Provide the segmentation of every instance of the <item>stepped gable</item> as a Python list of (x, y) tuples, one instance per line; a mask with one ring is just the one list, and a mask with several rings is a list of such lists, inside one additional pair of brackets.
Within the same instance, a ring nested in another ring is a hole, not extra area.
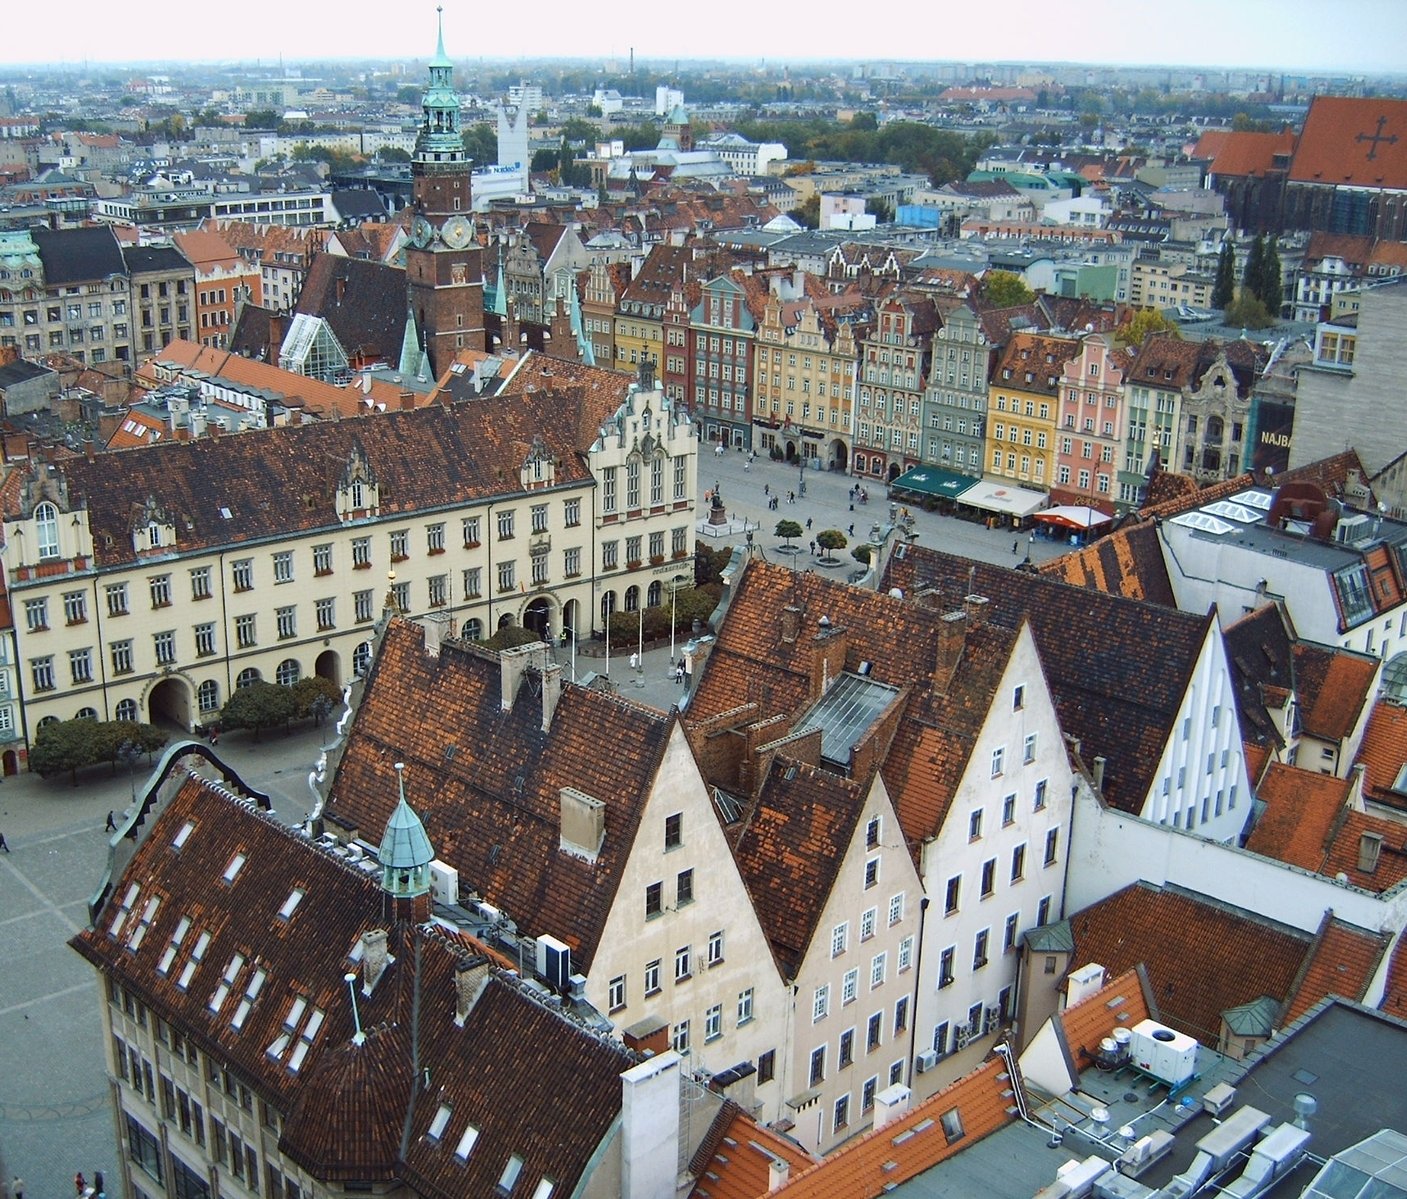
[(1181, 706), (1185, 690), (1214, 620), (1065, 584), (1041, 575), (981, 563), (915, 545), (890, 560), (882, 588), (897, 587), (910, 596), (932, 589), (954, 601), (973, 590), (989, 599), (984, 620), (1012, 631), (1029, 620), (1064, 732), (1080, 740), (1082, 759), (1107, 758), (1102, 794), (1109, 804), (1133, 814), (1141, 812)]
[[(305, 1088), (306, 1075), (322, 1050), (350, 1038), (354, 1028), (343, 974), (352, 967), (352, 952), (363, 932), (382, 924), (379, 880), (316, 848), (271, 817), (236, 799), (222, 786), (189, 774), (157, 817), (90, 926), (69, 942), (83, 956), (214, 1058), (229, 1063), (278, 1109), (290, 1112)], [(292, 1046), (278, 1057), (269, 1050), (285, 1033), (285, 1020), (297, 998), (325, 1014), (301, 1067), (292, 1066)], [(361, 1018), (367, 1027), (395, 1021), (400, 1009), (394, 978), (361, 1002)], [(297, 890), (304, 894), (286, 917), (280, 914)], [(241, 1005), (253, 987), (256, 998), (240, 1020)], [(226, 973), (230, 975), (226, 996), (217, 1003)]]
[(1308, 735), (1332, 741), (1340, 741), (1347, 737), (1357, 725), (1366, 705), (1372, 702), (1382, 661), (1374, 656), (1308, 642), (1296, 642), (1293, 647), (1295, 689), (1301, 728)]
[[(815, 631), (822, 616), (845, 641), (844, 669), (856, 670), (862, 661), (872, 664), (868, 678), (900, 689), (904, 706), (891, 742), (876, 757), (912, 851), (937, 832), (958, 786), (975, 736), (990, 711), (991, 696), (1013, 650), (1015, 632), (983, 621), (968, 629), (960, 666), (941, 690), (934, 684), (939, 629), (945, 614), (961, 606), (966, 590), (949, 592), (949, 606), (910, 602), (756, 560), (743, 572), (689, 708), (690, 713), (725, 713), (747, 703), (758, 703), (763, 716), (789, 714), (794, 724), (814, 700), (812, 678)], [(787, 641), (778, 615), (786, 608), (798, 608), (800, 629), (795, 641)]]
[(1156, 529), (1150, 520), (1122, 526), (1082, 547), (1050, 560), (1038, 567), (1040, 573), (1070, 584), (1128, 598), (1177, 608), (1176, 600)]
[(783, 979), (796, 979), (827, 901), (865, 799), (867, 785), (779, 755), (775, 757), (754, 808), (734, 846), (734, 855)]
[(339, 478), (354, 449), (360, 446), (380, 483), (382, 513), (413, 512), (492, 497), (515, 487), (525, 448), (539, 438), (558, 455), (557, 483), (585, 482), (591, 476), (575, 450), (579, 422), (577, 405), (545, 391), (490, 405), (462, 404), (374, 414), (335, 422), (320, 422), (130, 449), (117, 456), (75, 457), (61, 463), (74, 503), (87, 503), (98, 567), (108, 568), (136, 561), (131, 516), (151, 499), (174, 518), (178, 545), (183, 552), (273, 538), (339, 525), (334, 506)]
[(397, 362), (406, 324), (406, 270), (383, 262), (322, 252), (313, 257), (294, 312), (323, 318), (351, 360)]
[[(396, 793), (383, 782), (387, 762), (406, 762), (406, 784), (439, 858), (458, 869), (462, 884), (509, 914), (525, 935), (551, 934), (569, 944), (584, 973), (591, 961), (633, 843), (640, 816), (674, 725), (672, 717), (597, 691), (564, 684), (549, 730), (543, 731), (543, 703), (535, 673), (518, 688), (509, 711), (502, 710), (499, 656), (451, 639), (433, 657), (425, 651), (423, 628), (396, 618), (389, 623), (329, 792), (325, 817), (344, 828), (379, 836), (396, 804)], [(560, 793), (569, 786), (606, 803), (606, 838), (594, 863), (560, 850)]]
[(1217, 1045), (1223, 1011), (1268, 995), (1280, 1001), (1290, 994), (1311, 942), (1310, 935), (1255, 914), (1173, 888), (1138, 881), (1068, 918), (1076, 949), (1073, 961), (1101, 963), (1112, 977), (1144, 964), (1160, 1020), (1210, 1046)]

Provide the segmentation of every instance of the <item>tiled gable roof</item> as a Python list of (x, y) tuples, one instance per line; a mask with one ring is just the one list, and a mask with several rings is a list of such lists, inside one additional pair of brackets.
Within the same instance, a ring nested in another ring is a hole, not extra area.
[(1364, 794), (1369, 798), (1399, 807), (1407, 806), (1407, 795), (1395, 788), (1407, 762), (1407, 707), (1381, 699), (1375, 703), (1367, 724), (1359, 752), (1358, 761), (1364, 768)]
[(1269, 691), (1287, 695), (1294, 685), (1293, 642), (1287, 616), (1276, 603), (1267, 603), (1230, 624), (1223, 632), (1236, 702), (1241, 718), (1242, 737), (1278, 749), (1284, 740), (1267, 711), (1267, 701), (1275, 702)]
[(769, 1193), (771, 1163), (775, 1160), (786, 1162), (793, 1175), (814, 1164), (814, 1160), (794, 1142), (758, 1124), (736, 1104), (726, 1103), (719, 1115), (720, 1125), (713, 1130), (701, 1148), (710, 1147), (704, 1159), (695, 1158), (696, 1181), (689, 1199), (759, 1199)]
[[(1407, 881), (1407, 831), (1400, 822), (1350, 810), (1345, 815), (1342, 823), (1334, 832), (1318, 870), (1331, 878), (1343, 873), (1350, 884), (1378, 894), (1396, 887)], [(1383, 838), (1377, 867), (1371, 872), (1359, 867), (1360, 846), (1365, 833)]]
[(1203, 645), (1213, 626), (1212, 619), (1072, 586), (1044, 576), (981, 563), (915, 545), (890, 560), (882, 587), (898, 587), (910, 596), (932, 588), (953, 601), (973, 590), (989, 599), (985, 620), (1012, 630), (1024, 619), (1030, 622), (1064, 732), (1080, 740), (1086, 762), (1099, 755), (1107, 759), (1102, 793), (1109, 804), (1130, 812), (1141, 811)]
[(1328, 910), (1319, 931), (1302, 965), (1295, 989), (1287, 998), (1277, 1025), (1281, 1027), (1292, 1023), (1327, 996), (1336, 995), (1355, 1002), (1361, 1001), (1390, 943), (1390, 934), (1360, 929), (1334, 917)]
[(1407, 1020), (1407, 938), (1400, 935), (1389, 966), (1381, 1009), (1391, 1015)]
[(1298, 700), (1301, 727), (1308, 735), (1329, 740), (1340, 740), (1348, 736), (1358, 723), (1366, 704), (1370, 703), (1375, 692), (1382, 661), (1374, 656), (1307, 642), (1297, 642), (1293, 648), (1295, 671), (1295, 689)]
[[(819, 1164), (797, 1174), (774, 1194), (790, 1199), (872, 1199), (957, 1154), (1013, 1120), (1003, 1060), (995, 1055), (969, 1074), (940, 1091), (902, 1117), (836, 1151)], [(961, 1122), (962, 1136), (949, 1141), (940, 1120), (949, 1111), (956, 1111)]]
[(1254, 914), (1172, 888), (1139, 881), (1068, 918), (1076, 944), (1075, 961), (1100, 963), (1113, 976), (1144, 963), (1160, 1020), (1212, 1047), (1218, 1042), (1221, 1012), (1268, 994), (1280, 1001), (1289, 994), (1310, 943), (1308, 935)]
[(294, 312), (323, 317), (348, 355), (355, 358), (396, 361), (404, 335), (407, 308), (405, 270), (382, 262), (325, 253), (314, 256)]
[(87, 502), (97, 564), (104, 567), (135, 561), (132, 516), (152, 498), (174, 518), (178, 546), (186, 551), (338, 526), (335, 504), (339, 479), (355, 448), (360, 447), (380, 483), (382, 514), (418, 511), (513, 492), (526, 449), (538, 436), (558, 458), (558, 484), (584, 483), (591, 478), (576, 451), (577, 405), (549, 392), (542, 392), (493, 405), (466, 403), (269, 429), (133, 449), (116, 456), (75, 457), (60, 464), (75, 502)]
[(1265, 806), (1246, 842), (1247, 850), (1311, 871), (1319, 871), (1325, 859), (1326, 849), (1343, 814), (1352, 790), (1351, 781), (1273, 761), (1260, 781), (1256, 795)]
[(613, 417), (625, 398), (634, 376), (604, 367), (594, 366), (571, 360), (557, 359), (530, 349), (505, 381), (499, 393), (502, 397), (531, 396), (546, 391), (572, 395), (579, 406), (579, 424), (576, 447), (584, 452), (599, 436), (600, 426)]
[(1288, 178), (1292, 181), (1355, 187), (1407, 190), (1407, 101), (1380, 97), (1317, 96), (1312, 99), (1291, 162)]
[(1108, 535), (1046, 562), (1038, 568), (1041, 573), (1070, 584), (1132, 599), (1176, 608), (1176, 601), (1156, 527), (1151, 521), (1139, 521), (1118, 528)]
[(1295, 148), (1295, 133), (1291, 130), (1285, 129), (1279, 132), (1266, 133), (1219, 130), (1207, 131), (1200, 136), (1192, 156), (1199, 158), (1211, 158), (1209, 172), (1214, 175), (1236, 177), (1262, 177), (1274, 168), (1276, 155), (1289, 155)]
[(734, 855), (784, 980), (796, 979), (827, 900), (865, 798), (865, 784), (780, 756), (775, 757), (756, 803), (735, 846)]
[(993, 372), (991, 384), (998, 389), (1016, 390), (1022, 393), (1053, 396), (1057, 394), (1065, 363), (1080, 353), (1080, 343), (1073, 340), (1043, 336), (1031, 333), (1014, 333), (1005, 347)]
[[(422, 627), (394, 619), (386, 631), (329, 792), (325, 816), (342, 827), (379, 835), (396, 803), (394, 790), (383, 785), (386, 761), (405, 761), (407, 788), (440, 859), (458, 869), (462, 884), (506, 912), (526, 935), (551, 934), (568, 944), (585, 971), (589, 966), (635, 839), (635, 831), (674, 724), (672, 717), (596, 691), (565, 684), (548, 730), (542, 728), (542, 699), (534, 685), (520, 685), (510, 710), (502, 711), (500, 665), (494, 653), (448, 640), (435, 657), (426, 652)], [(560, 791), (568, 786), (606, 803), (606, 837), (595, 862), (561, 851)]]
[(1148, 985), (1147, 974), (1136, 964), (1116, 974), (1101, 958), (1091, 958), (1083, 952), (1079, 960), (1086, 963), (1095, 962), (1106, 967), (1107, 982), (1098, 991), (1077, 1003), (1065, 1007), (1058, 1015), (1065, 1041), (1078, 1069), (1088, 1068), (1093, 1063), (1101, 1041), (1118, 1028), (1132, 1028), (1143, 1020), (1156, 1016), (1145, 989)]
[(649, 255), (618, 300), (618, 305), (634, 304), (663, 306), (668, 301), (671, 290), (679, 283), (692, 259), (692, 252), (688, 247), (659, 244), (652, 248)]

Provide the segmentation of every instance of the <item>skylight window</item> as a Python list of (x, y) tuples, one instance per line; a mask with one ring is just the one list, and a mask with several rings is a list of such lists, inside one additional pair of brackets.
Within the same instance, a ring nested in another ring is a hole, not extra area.
[(135, 953), (140, 947), (159, 907), (160, 900), (158, 896), (151, 896), (144, 907), (138, 924), (128, 932), (127, 948)]
[(428, 1139), (437, 1141), (442, 1137), (452, 1112), (451, 1108), (447, 1105), (441, 1104), (432, 1121), (427, 1134)]
[(190, 959), (186, 962), (177, 981), (177, 985), (181, 990), (186, 990), (196, 970), (202, 961), (211, 939), (211, 934), (203, 931), (198, 937), (192, 950)]
[(282, 1030), (266, 1050), (268, 1056), (282, 1062), (287, 1054), (286, 1066), (295, 1073), (299, 1070), (325, 1020), (325, 1012), (313, 1005), (303, 996), (294, 995), (284, 1019)]
[(139, 894), (140, 889), (138, 884), (131, 883), (119, 904), (118, 909), (112, 921), (109, 932), (111, 937), (115, 939), (119, 937), (123, 927)]
[(317, 1008), (313, 1008), (294, 1048), (288, 1064), (291, 1071), (295, 1073), (299, 1070), (307, 1052), (311, 1047), (325, 1019), (325, 1012)]
[(544, 1177), (539, 1182), (537, 1187), (533, 1193), (532, 1199), (550, 1199), (555, 1185), (553, 1181)]
[(505, 1194), (510, 1194), (521, 1172), (524, 1160), (517, 1154), (511, 1154), (498, 1183), (499, 1190)]
[(305, 894), (304, 890), (296, 888), (289, 894), (279, 912), (279, 916), (283, 919), (288, 920), (297, 908)]
[(236, 853), (230, 861), (222, 875), (223, 879), (226, 883), (232, 883), (244, 865), (246, 860), (246, 855), (242, 853)]
[(246, 986), (244, 994), (231, 1021), (231, 1025), (236, 1031), (241, 1030), (243, 1025), (267, 978), (267, 972), (262, 968), (258, 968), (253, 973)]
[(462, 1162), (467, 1161), (475, 1145), (480, 1134), (479, 1129), (472, 1124), (468, 1124), (460, 1138), (455, 1150), (455, 1156)]
[(235, 979), (244, 965), (245, 959), (241, 953), (235, 953), (230, 960), (208, 1005), (211, 1012), (218, 1014), (227, 998)]
[(167, 974), (188, 931), (191, 924), (190, 918), (182, 916), (173, 933), (169, 944), (158, 964), (157, 971), (163, 975)]
[(178, 831), (172, 841), (172, 846), (178, 850), (182, 848), (195, 828), (195, 823), (192, 821), (186, 821)]

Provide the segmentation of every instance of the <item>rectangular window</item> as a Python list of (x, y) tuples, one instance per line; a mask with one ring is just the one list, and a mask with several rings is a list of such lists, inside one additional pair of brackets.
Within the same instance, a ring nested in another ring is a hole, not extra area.
[(711, 967), (721, 963), (724, 959), (724, 934), (722, 930), (717, 930), (709, 935), (707, 953), (707, 964)]
[(1016, 795), (1012, 794), (1004, 797), (1002, 805), (1002, 824), (1004, 828), (1014, 823), (1014, 816), (1016, 801)]
[(856, 999), (858, 991), (858, 969), (852, 968), (843, 977), (841, 992), (841, 1001), (843, 1005), (851, 1003)]
[(602, 471), (602, 512), (606, 514), (616, 513), (617, 508), (617, 467), (605, 467)]
[(122, 640), (111, 643), (110, 652), (112, 667), (114, 674), (121, 674), (130, 673), (133, 669), (132, 640)]
[(945, 892), (945, 914), (950, 915), (956, 913), (959, 907), (961, 884), (961, 875), (951, 877), (947, 882)]
[(195, 650), (198, 657), (213, 656), (216, 650), (215, 625), (212, 621), (194, 626)]
[(236, 616), (235, 621), (236, 643), (239, 648), (250, 648), (256, 646), (256, 637), (255, 618), (253, 614)]
[(329, 543), (313, 546), (313, 563), (315, 576), (321, 577), (332, 573), (332, 547)]
[(657, 959), (647, 963), (644, 973), (644, 992), (646, 996), (651, 996), (659, 992), (661, 988), (661, 961)]
[(825, 1066), (826, 1046), (819, 1046), (813, 1050), (810, 1057), (809, 1076), (809, 1086), (815, 1087), (825, 1080)]
[(274, 583), (285, 583), (293, 581), (293, 556), (291, 551), (278, 551), (273, 554)]
[(874, 936), (877, 919), (877, 908), (866, 909), (862, 915), (860, 925), (860, 941), (866, 941)]
[(507, 510), (497, 513), (497, 534), (500, 541), (514, 538), (515, 516), (514, 510)]
[(769, 1050), (759, 1055), (757, 1067), (757, 1080), (759, 1085), (773, 1081), (775, 1077), (775, 1050)]
[(571, 547), (564, 550), (563, 563), (564, 575), (568, 578), (580, 577), (581, 571), (581, 547)]
[(443, 553), (445, 549), (445, 523), (436, 523), (426, 526), (427, 551), (431, 554)]
[(719, 1039), (722, 1034), (722, 1004), (716, 1004), (707, 1009), (705, 1017), (705, 1041), (709, 1042)]
[(969, 840), (974, 841), (980, 839), (982, 835), (982, 818), (983, 814), (981, 808), (971, 812), (969, 818)]
[(693, 902), (693, 869), (688, 869), (678, 873), (676, 883), (676, 907), (682, 907)]
[(448, 575), (441, 574), (432, 576), (427, 581), (427, 593), (428, 603), (431, 608), (443, 607), (448, 603), (449, 593)]
[(671, 1042), (671, 1046), (676, 1052), (682, 1054), (688, 1054), (690, 1046), (690, 1023), (687, 1019), (675, 1023)]
[(989, 930), (983, 929), (976, 934), (974, 941), (973, 970), (984, 968), (988, 961)]
[(613, 570), (617, 568), (618, 562), (618, 542), (614, 540), (602, 541), (602, 570)]
[(1023, 747), (1023, 759), (1024, 763), (1029, 764), (1034, 762), (1036, 758), (1037, 742), (1037, 733), (1030, 733), (1025, 737)]
[(849, 1110), (850, 1096), (846, 1094), (836, 1098), (834, 1106), (834, 1118), (833, 1127), (835, 1131), (841, 1131), (849, 1125)]
[(664, 834), (664, 847), (666, 851), (676, 849), (682, 846), (682, 829), (683, 817), (682, 813), (674, 813), (666, 816)]
[(880, 860), (877, 856), (869, 859), (865, 862), (864, 885), (865, 890), (874, 888), (879, 882)]
[(897, 1037), (907, 1030), (909, 996), (902, 996), (896, 1001), (895, 1010), (894, 1035)]
[(279, 639), (289, 639), (296, 636), (296, 606), (284, 606), (276, 609), (276, 619), (277, 635)]
[(1051, 896), (1046, 896), (1041, 899), (1038, 906), (1036, 923), (1038, 927), (1043, 926), (1049, 922), (1049, 918), (1052, 902)]
[(1048, 781), (1043, 779), (1036, 783), (1034, 797), (1034, 810), (1039, 811), (1043, 810), (1046, 805), (1046, 798)]
[(871, 976), (870, 985), (873, 990), (885, 982), (887, 971), (887, 952), (881, 952), (873, 957), (871, 967)]
[(564, 509), (564, 523), (566, 527), (575, 527), (581, 524), (581, 501), (577, 498), (565, 500)]
[[(738, 1015), (737, 1022), (739, 1026), (749, 1023), (753, 1018), (754, 988), (748, 988), (739, 993), (738, 1004)], [(766, 1081), (760, 1078), (759, 1081)]]
[(497, 569), (498, 592), (511, 591), (515, 585), (515, 565), (513, 561), (499, 563)]
[(252, 572), (253, 568), (252, 559), (244, 559), (231, 562), (232, 587), (234, 591), (240, 592), (253, 589)]
[(165, 575), (152, 577), (149, 581), (152, 608), (159, 608), (171, 605), (170, 575)]
[(105, 591), (108, 614), (112, 616), (126, 615), (128, 611), (127, 590), (127, 584), (123, 583), (106, 585)]
[(46, 631), (48, 627), (47, 614), (47, 599), (42, 599), (25, 600), (25, 607), (27, 628), (31, 632)]
[(872, 1052), (879, 1048), (882, 1042), (883, 1012), (877, 1012), (871, 1015), (867, 1023), (867, 1052)]
[(1047, 832), (1045, 843), (1044, 865), (1049, 866), (1054, 864), (1057, 860), (1059, 829), (1052, 829)]
[(389, 545), (391, 560), (395, 562), (405, 560), (408, 556), (408, 530), (396, 530), (389, 533)]
[(1015, 883), (1024, 877), (1024, 868), (1026, 848), (1024, 844), (1015, 847), (1012, 852), (1011, 871), (1011, 881)]
[(692, 958), (690, 946), (683, 946), (676, 950), (675, 963), (675, 981), (679, 982), (689, 979), (692, 975)]
[(892, 926), (898, 923), (903, 919), (905, 894), (901, 892), (891, 898), (888, 911), (888, 924)]
[(371, 545), (369, 537), (359, 537), (352, 540), (352, 556), (354, 569), (368, 569), (371, 565)]
[(1019, 913), (1012, 913), (1005, 921), (1003, 936), (1003, 952), (1009, 952), (1015, 950), (1019, 921)]
[(841, 1034), (839, 1041), (838, 1068), (845, 1068), (853, 1064), (855, 1031), (852, 1027)]
[(335, 626), (335, 599), (331, 597), (326, 597), (316, 600), (315, 607), (317, 624), (319, 632), (332, 630)]
[(482, 573), (480, 567), (464, 568), (462, 579), (463, 585), (463, 599), (470, 600), (479, 598), (482, 594)]
[(158, 665), (173, 665), (176, 660), (174, 631), (163, 631), (153, 635), (155, 656)]
[(848, 921), (838, 924), (833, 928), (831, 953), (833, 957), (838, 957), (846, 951), (848, 943)]
[(914, 934), (910, 934), (901, 941), (898, 952), (897, 969), (902, 972), (910, 968), (912, 963), (915, 940)]
[(654, 882), (646, 886), (645, 901), (645, 915), (647, 920), (660, 916), (663, 912), (662, 901), (662, 882)]
[(69, 651), (69, 658), (72, 681), (75, 685), (92, 682), (92, 652), (90, 648), (84, 648)]
[(535, 534), (548, 532), (549, 522), (548, 507), (545, 503), (530, 506), (530, 524), (531, 532)]
[(353, 596), (354, 604), (354, 618), (357, 623), (363, 623), (373, 619), (374, 594), (372, 590), (356, 591)]
[(995, 778), (1002, 775), (1004, 768), (1004, 755), (1005, 751), (1004, 747), (998, 747), (991, 752), (991, 777)]
[(613, 1013), (626, 1007), (626, 977), (622, 975), (611, 979), (608, 986), (608, 1010)]
[(72, 625), (86, 623), (86, 594), (81, 592), (71, 592), (63, 594), (63, 601), (66, 624)]
[(951, 986), (955, 980), (955, 947), (946, 947), (941, 953), (938, 983), (940, 989)]
[(996, 863), (996, 859), (988, 859), (982, 865), (981, 870), (980, 893), (982, 898), (987, 898), (993, 895)]
[(815, 989), (813, 996), (813, 1023), (821, 1020), (828, 1016), (829, 1012), (830, 989), (829, 984), (823, 984)]

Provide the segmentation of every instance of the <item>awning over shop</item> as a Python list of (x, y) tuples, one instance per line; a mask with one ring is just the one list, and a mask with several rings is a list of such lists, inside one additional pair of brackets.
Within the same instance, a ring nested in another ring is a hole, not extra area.
[(1108, 523), (1114, 518), (1091, 507), (1078, 505), (1065, 505), (1050, 508), (1036, 513), (1034, 519), (1064, 528), (1082, 531)]
[(930, 466), (922, 466), (910, 469), (890, 484), (891, 491), (898, 489), (925, 496), (939, 497), (955, 500), (976, 482), (973, 478), (954, 472)]
[(1046, 494), (1011, 485), (982, 480), (971, 485), (961, 496), (961, 504), (1000, 514), (1023, 518), (1038, 510), (1048, 500)]

